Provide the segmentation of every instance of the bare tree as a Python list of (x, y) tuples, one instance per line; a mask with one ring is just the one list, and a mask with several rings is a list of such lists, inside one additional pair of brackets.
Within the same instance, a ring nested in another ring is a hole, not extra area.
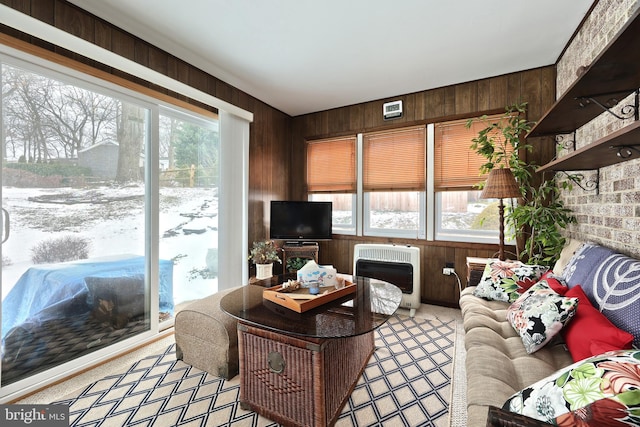
[(114, 98), (30, 72), (8, 66), (3, 66), (3, 106), (5, 110), (6, 131), (6, 135), (11, 135), (12, 151), (16, 154), (21, 148), (27, 161), (47, 161), (57, 158), (75, 158), (80, 150), (104, 141), (116, 139), (116, 123), (119, 101)]
[[(5, 112), (5, 124), (10, 127), (5, 134), (10, 135), (12, 155), (21, 153), (28, 162), (47, 162), (53, 159), (64, 158), (76, 158), (80, 150), (107, 140), (117, 140), (119, 148), (116, 180), (120, 182), (141, 181), (143, 177), (141, 159), (143, 155), (146, 125), (146, 109), (73, 85), (6, 65), (3, 69), (2, 95)], [(7, 144), (3, 148), (6, 153)]]
[(118, 142), (119, 144), (116, 180), (121, 183), (142, 180), (142, 174), (140, 162), (143, 147), (146, 109), (125, 102), (121, 102), (121, 112), (118, 131)]
[(179, 126), (180, 120), (166, 115), (160, 115), (160, 140), (159, 153), (161, 159), (166, 158), (168, 168), (173, 169), (175, 165), (174, 154), (174, 150), (177, 138), (177, 131)]
[(88, 116), (82, 113), (82, 104), (81, 100), (84, 90), (70, 86), (58, 86), (49, 96), (45, 98), (45, 102), (42, 108), (49, 119), (46, 124), (51, 132), (55, 135), (58, 143), (63, 147), (64, 157), (69, 158), (74, 158), (78, 150), (82, 148), (85, 128), (88, 121)]
[[(16, 150), (15, 141), (12, 134), (9, 130), (10, 129), (6, 120), (2, 120), (4, 133), (3, 131), (1, 135), (5, 135), (4, 141), (2, 141), (2, 159), (6, 159), (8, 152), (8, 146), (11, 145), (12, 156), (15, 156)], [(0, 68), (0, 81), (2, 84), (2, 89), (0, 93), (0, 102), (11, 97), (17, 90), (15, 86), (10, 84), (4, 77), (6, 67), (3, 64)]]
[(5, 84), (12, 89), (7, 89), (8, 95), (3, 100), (3, 107), (5, 111), (5, 117), (10, 118), (7, 123), (18, 128), (10, 130), (11, 135), (22, 137), (22, 154), (27, 162), (46, 161), (49, 157), (47, 146), (48, 133), (45, 124), (46, 120), (42, 113), (42, 106), (49, 93), (50, 87), (46, 78), (9, 67), (5, 67), (3, 71), (3, 95)]
[(52, 96), (47, 98), (44, 107), (49, 118), (48, 124), (51, 132), (64, 147), (65, 158), (75, 158), (80, 150), (108, 139), (110, 134), (113, 139), (118, 100), (94, 92), (70, 85), (59, 85), (57, 91), (52, 92)]

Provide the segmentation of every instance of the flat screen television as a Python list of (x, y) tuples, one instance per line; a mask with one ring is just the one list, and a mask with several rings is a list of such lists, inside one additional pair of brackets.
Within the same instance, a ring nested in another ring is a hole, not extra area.
[(332, 237), (332, 202), (290, 201), (271, 201), (270, 222), (270, 238), (276, 240), (284, 240), (290, 242), (302, 242), (307, 241), (330, 240)]

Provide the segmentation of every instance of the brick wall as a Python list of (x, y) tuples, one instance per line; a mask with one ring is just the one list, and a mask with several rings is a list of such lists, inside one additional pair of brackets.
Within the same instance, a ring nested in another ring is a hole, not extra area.
[[(586, 191), (576, 186), (570, 191), (565, 191), (562, 197), (567, 206), (573, 210), (579, 223), (571, 226), (567, 233), (570, 237), (599, 243), (636, 257), (640, 257), (640, 160), (631, 160), (619, 164), (603, 168), (598, 171), (581, 171), (587, 181), (599, 178), (599, 191)], [(557, 65), (557, 97), (561, 96), (575, 81), (580, 67), (589, 65), (601, 52), (640, 5), (639, 0), (600, 0), (581, 28)], [(633, 119), (620, 120), (607, 113), (603, 114), (576, 131), (576, 146), (580, 148), (630, 123)], [(620, 106), (632, 103), (632, 96), (620, 102)], [(559, 156), (566, 154), (564, 149), (559, 149)]]

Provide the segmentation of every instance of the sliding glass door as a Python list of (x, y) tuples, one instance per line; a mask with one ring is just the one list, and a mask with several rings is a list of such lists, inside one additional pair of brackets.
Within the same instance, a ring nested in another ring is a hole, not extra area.
[(150, 329), (150, 298), (145, 257), (145, 202), (147, 190), (144, 173), (149, 135), (150, 109), (134, 102), (67, 83), (60, 79), (18, 66), (2, 64), (3, 95), (2, 102), (4, 134), (2, 180), (2, 209), (10, 216), (9, 236), (2, 246), (2, 362), (1, 385), (5, 386)]
[(2, 56), (2, 168), (1, 172), (2, 220), (2, 354), (0, 378), (0, 398), (25, 384), (39, 383), (96, 357), (158, 333), (161, 328), (171, 325), (176, 305), (217, 291), (219, 129), (217, 120), (161, 105), (150, 98), (111, 85), (59, 70), (53, 70), (19, 59)]
[(178, 309), (188, 302), (215, 293), (217, 289), (218, 263), (218, 207), (219, 185), (219, 129), (217, 121), (207, 120), (171, 109), (163, 108), (160, 113), (159, 158), (160, 164), (159, 183), (160, 205), (160, 233), (159, 248), (161, 265), (168, 260), (172, 261), (174, 274), (173, 301)]

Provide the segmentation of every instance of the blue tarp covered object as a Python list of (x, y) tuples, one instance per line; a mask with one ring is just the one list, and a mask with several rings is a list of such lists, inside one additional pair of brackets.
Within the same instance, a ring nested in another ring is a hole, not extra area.
[[(115, 278), (140, 276), (145, 277), (145, 259), (142, 255), (124, 258), (105, 260), (88, 260), (55, 264), (40, 265), (29, 268), (10, 291), (2, 303), (2, 340), (12, 328), (25, 322), (36, 323), (72, 315), (74, 307), (86, 311), (89, 295), (88, 288), (84, 279), (88, 277)], [(160, 259), (159, 290), (160, 312), (167, 312), (173, 315), (173, 292), (172, 288), (173, 270), (173, 261)]]

